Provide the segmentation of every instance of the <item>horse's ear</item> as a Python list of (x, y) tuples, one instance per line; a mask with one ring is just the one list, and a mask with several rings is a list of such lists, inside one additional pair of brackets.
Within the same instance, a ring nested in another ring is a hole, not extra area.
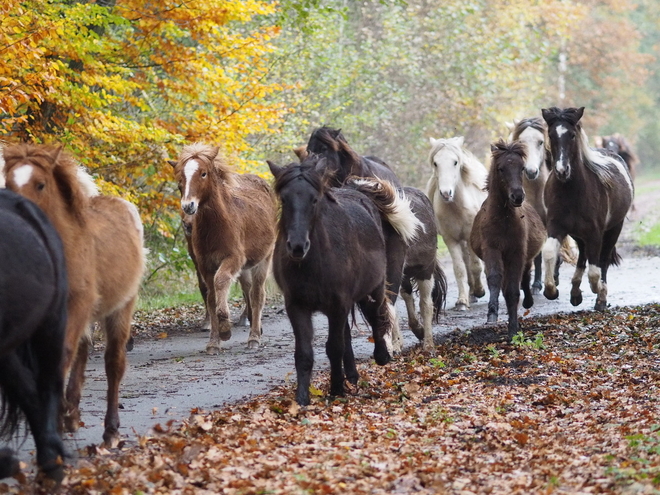
[(464, 136), (459, 136), (455, 138), (458, 146), (461, 147), (464, 145)]
[(293, 150), (300, 162), (304, 161), (307, 157), (309, 155), (306, 144), (298, 147)]
[(510, 132), (514, 130), (514, 129), (520, 121), (516, 119), (515, 119), (511, 122), (505, 122), (505, 125)]
[(333, 138), (337, 139), (341, 133), (341, 129), (337, 129), (335, 130), (331, 130), (330, 134), (331, 134)]
[(172, 160), (168, 160), (168, 163), (174, 168), (176, 167), (177, 163), (177, 161)]
[(431, 145), (431, 146), (435, 146), (437, 144), (438, 140), (434, 139), (436, 138), (430, 137), (429, 136), (429, 141)]
[(542, 116), (545, 121), (549, 126), (554, 119), (555, 119), (556, 115), (556, 108), (552, 107), (554, 108), (546, 109), (545, 108), (541, 110)]
[(272, 174), (275, 178), (276, 179), (278, 179), (284, 171), (285, 167), (278, 166), (278, 165), (274, 163), (267, 159), (267, 163)]
[(491, 151), (491, 153), (495, 153), (498, 149), (498, 148), (495, 144), (491, 143), (490, 147)]
[(577, 115), (577, 120), (579, 121), (582, 117), (584, 113), (585, 107), (581, 107), (576, 110)]
[(217, 156), (219, 152), (219, 148), (218, 146), (214, 146), (210, 149), (208, 157), (211, 162), (213, 162)]

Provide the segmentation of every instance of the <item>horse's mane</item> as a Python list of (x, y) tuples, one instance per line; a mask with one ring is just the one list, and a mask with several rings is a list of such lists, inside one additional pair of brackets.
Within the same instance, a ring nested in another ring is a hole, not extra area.
[(230, 186), (236, 186), (235, 174), (227, 163), (226, 159), (220, 152), (218, 147), (204, 143), (196, 142), (183, 147), (179, 157), (179, 163), (184, 163), (193, 158), (199, 158), (211, 163), (218, 176)]
[(298, 164), (293, 163), (286, 167), (282, 173), (275, 179), (274, 186), (275, 193), (279, 195), (283, 188), (297, 178), (301, 177), (319, 192), (324, 192), (327, 188), (326, 174), (321, 173), (317, 165), (321, 159), (318, 155), (310, 154), (302, 163)]
[(71, 155), (65, 152), (61, 146), (45, 145), (36, 145), (28, 143), (22, 143), (4, 147), (4, 158), (6, 162), (14, 165), (22, 161), (27, 161), (31, 164), (42, 169), (47, 172), (51, 172), (60, 191), (70, 211), (79, 221), (83, 221), (83, 211), (88, 204), (90, 196), (98, 194), (96, 187), (93, 183), (93, 179), (81, 168)]
[[(360, 155), (352, 149), (343, 135), (340, 129), (335, 129), (325, 126), (313, 130), (309, 142), (316, 140), (327, 147), (327, 149), (343, 157), (345, 162), (350, 166), (349, 175), (353, 174), (360, 163)], [(315, 149), (307, 151), (315, 152), (319, 152)], [(341, 164), (335, 164), (338, 166)]]
[(530, 127), (540, 132), (545, 135), (547, 127), (545, 123), (542, 118), (538, 117), (532, 117), (528, 118), (525, 118), (517, 122), (514, 127), (510, 139), (513, 141), (517, 141), (520, 137), (523, 131)]
[(486, 184), (486, 190), (490, 191), (491, 184), (496, 181), (496, 179), (498, 172), (498, 168), (496, 165), (508, 155), (513, 154), (517, 155), (524, 161), (526, 157), (526, 150), (524, 145), (518, 141), (513, 141), (508, 143), (501, 139), (491, 145), (492, 160)]
[(486, 180), (487, 172), (482, 163), (468, 150), (461, 146), (457, 145), (453, 138), (448, 139), (437, 139), (433, 145), (429, 157), (429, 163), (433, 168), (435, 155), (441, 150), (445, 148), (452, 151), (460, 157), (460, 164), (462, 180), (467, 184), (471, 184), (480, 189), (482, 189)]

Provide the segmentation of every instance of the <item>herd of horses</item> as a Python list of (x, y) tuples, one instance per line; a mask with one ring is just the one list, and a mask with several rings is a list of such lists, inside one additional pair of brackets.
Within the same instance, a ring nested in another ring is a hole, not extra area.
[[(314, 359), (312, 313), (321, 312), (329, 319), (326, 350), (330, 363), (330, 395), (342, 396), (346, 380), (355, 385), (359, 379), (350, 338), (357, 307), (372, 330), (376, 364), (386, 365), (403, 346), (395, 306), (399, 293), (406, 304), (409, 325), (426, 352), (433, 349), (432, 325), (444, 309), (448, 283), (437, 256), (438, 233), (449, 249), (459, 290), (454, 310), (463, 311), (484, 294), (483, 273), (490, 293), (487, 322), (496, 323), (500, 290), (507, 304), (509, 339), (519, 331), (518, 308), (521, 288), (526, 309), (542, 288), (547, 299), (556, 299), (560, 246), (570, 235), (579, 251), (569, 299), (575, 306), (582, 302), (580, 286), (587, 262), (590, 288), (597, 296), (595, 310), (607, 308), (607, 268), (619, 261), (615, 245), (633, 198), (632, 172), (618, 153), (630, 147), (620, 141), (616, 150), (590, 148), (580, 122), (584, 108), (552, 108), (516, 123), (508, 140), (492, 144), (489, 170), (465, 148), (463, 138), (431, 139), (430, 163), (432, 172), (425, 191), (403, 185), (391, 167), (379, 157), (358, 155), (339, 130), (321, 126), (310, 135), (307, 145), (295, 150), (300, 161), (283, 166), (268, 162), (274, 185), (254, 175), (233, 173), (217, 147), (198, 143), (184, 146), (177, 160), (171, 162), (181, 195), (181, 218), (209, 318), (210, 336), (206, 351), (216, 355), (233, 330), (227, 299), (232, 281), (239, 280), (247, 306), (242, 320), (249, 321), (248, 348), (259, 347), (266, 278), (271, 271), (281, 290), (295, 337), (296, 401), (302, 405), (310, 404), (309, 389)], [(2, 434), (12, 434), (25, 417), (36, 443), (38, 466), (47, 478), (62, 479), (65, 451), (59, 431), (76, 431), (80, 420), (79, 405), (93, 322), (100, 322), (106, 338), (105, 363), (108, 387), (103, 443), (115, 447), (119, 438), (118, 389), (125, 370), (131, 320), (145, 261), (142, 226), (137, 208), (121, 199), (99, 195), (90, 176), (61, 147), (20, 143), (3, 148), (5, 189), (0, 191), (0, 253), (0, 374)], [(9, 449), (0, 449), (0, 478), (15, 473), (19, 462)], [(412, 294), (419, 292), (419, 319)], [(541, 261), (546, 271), (541, 283)]]

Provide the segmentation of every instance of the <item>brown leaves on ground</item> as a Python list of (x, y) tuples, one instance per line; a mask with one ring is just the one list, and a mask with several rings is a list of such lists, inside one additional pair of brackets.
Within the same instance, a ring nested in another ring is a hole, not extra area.
[(495, 335), (492, 328), (473, 329), (468, 335), (454, 335), (436, 348), (436, 358), (414, 350), (384, 368), (365, 362), (359, 368), (361, 380), (350, 397), (332, 400), (326, 396), (328, 375), (316, 373), (315, 385), (325, 394), (312, 397), (312, 405), (301, 409), (293, 399), (293, 387), (280, 388), (254, 400), (211, 412), (193, 410), (187, 422), (155, 426), (153, 436), (140, 438), (139, 446), (120, 452), (99, 451), (70, 469), (61, 489), (68, 493), (298, 494), (350, 493), (355, 494), (416, 493), (654, 493), (660, 484), (659, 385), (660, 373), (660, 305), (614, 310), (604, 314), (586, 312), (524, 320), (525, 335), (511, 344), (503, 342), (504, 327)]

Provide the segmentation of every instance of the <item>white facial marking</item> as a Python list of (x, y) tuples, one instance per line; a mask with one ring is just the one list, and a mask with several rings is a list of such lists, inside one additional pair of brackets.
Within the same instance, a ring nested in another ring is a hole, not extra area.
[(199, 163), (195, 160), (189, 160), (186, 164), (184, 168), (184, 174), (186, 181), (186, 185), (184, 193), (183, 198), (187, 198), (189, 196), (190, 188), (190, 183), (192, 178), (195, 173), (199, 168)]
[(563, 173), (565, 169), (563, 162), (563, 151), (560, 151), (560, 155), (558, 160), (556, 162), (555, 167), (557, 171), (558, 172)]
[(528, 127), (519, 136), (518, 140), (526, 146), (527, 152), (527, 157), (525, 163), (525, 170), (530, 174), (538, 173), (543, 162), (544, 154), (544, 150), (543, 146), (539, 147), (537, 142), (543, 142), (544, 137), (542, 133), (532, 127)]
[(564, 126), (560, 125), (556, 127), (556, 133), (558, 138), (559, 138), (564, 134), (568, 131), (567, 130)]
[(25, 164), (27, 165), (21, 165), (14, 169), (13, 173), (13, 177), (16, 184), (19, 188), (25, 186), (29, 182), (33, 172), (34, 168), (32, 165)]

